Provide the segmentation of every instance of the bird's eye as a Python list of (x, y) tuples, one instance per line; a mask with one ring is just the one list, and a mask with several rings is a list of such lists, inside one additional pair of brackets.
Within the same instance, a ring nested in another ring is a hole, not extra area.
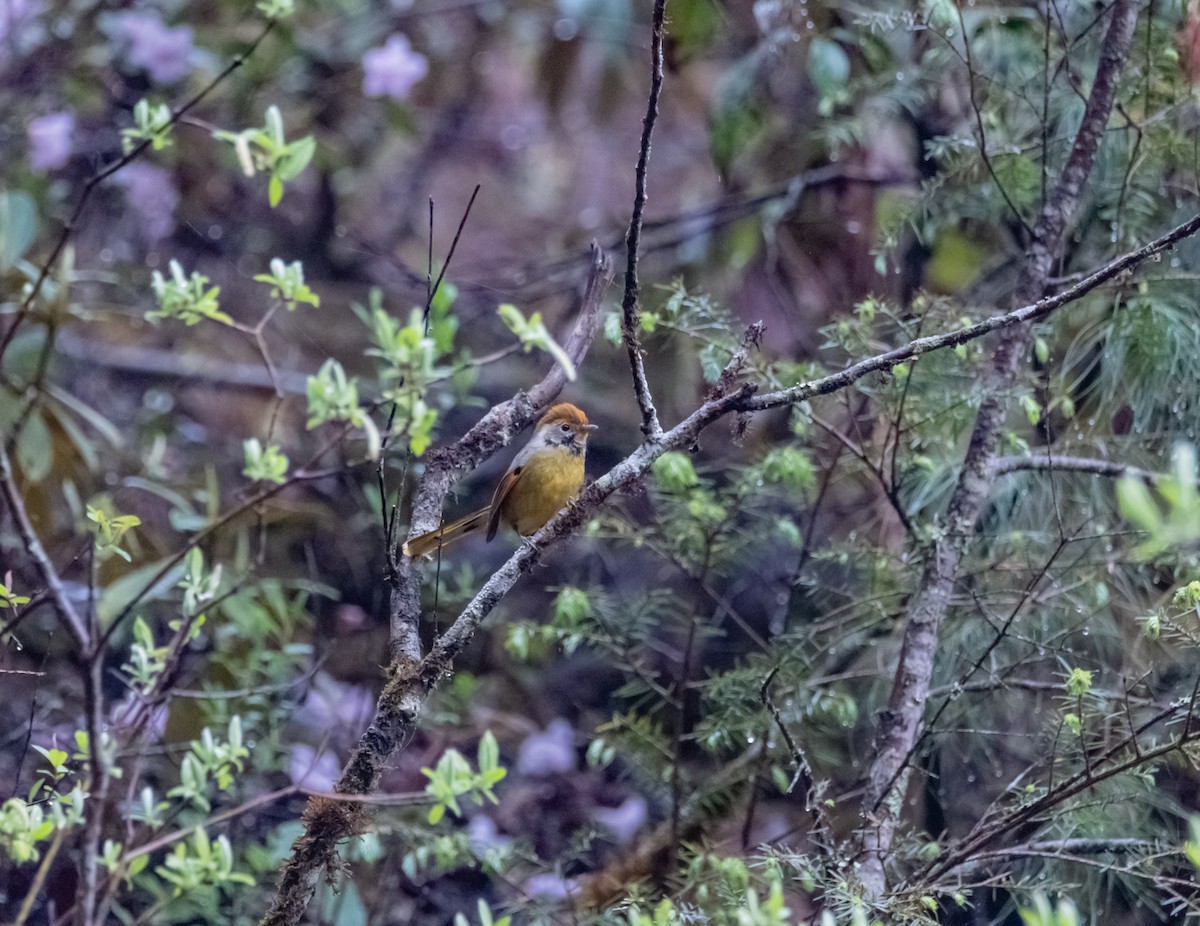
[(561, 430), (565, 433), (570, 432), (571, 428), (569, 424), (565, 423), (561, 425)]

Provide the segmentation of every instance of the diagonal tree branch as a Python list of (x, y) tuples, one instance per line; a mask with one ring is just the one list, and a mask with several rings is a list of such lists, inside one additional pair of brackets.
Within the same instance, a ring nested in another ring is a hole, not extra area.
[(794, 404), (816, 396), (834, 393), (872, 373), (884, 372), (924, 354), (972, 341), (992, 332), (1010, 330), (1047, 317), (1058, 309), (1077, 301), (1102, 285), (1134, 269), (1146, 260), (1170, 250), (1176, 244), (1200, 231), (1200, 213), (1158, 238), (1088, 273), (1067, 289), (967, 327), (944, 333), (917, 338), (901, 346), (858, 361), (836, 373), (770, 393), (759, 394), (747, 402), (744, 410), (762, 410)]

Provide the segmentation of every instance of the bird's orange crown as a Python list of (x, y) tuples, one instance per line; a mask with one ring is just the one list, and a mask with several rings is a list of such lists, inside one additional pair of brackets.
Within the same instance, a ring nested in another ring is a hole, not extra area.
[(577, 430), (588, 429), (589, 425), (587, 417), (579, 408), (569, 403), (560, 403), (548, 409), (538, 422), (537, 429), (547, 426), (556, 426), (564, 424), (568, 424)]

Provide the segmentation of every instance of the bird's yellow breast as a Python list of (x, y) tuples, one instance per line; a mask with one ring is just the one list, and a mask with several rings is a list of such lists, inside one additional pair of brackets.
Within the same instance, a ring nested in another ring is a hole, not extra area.
[(576, 495), (582, 486), (585, 472), (583, 455), (571, 452), (565, 448), (547, 448), (533, 455), (524, 465), (517, 481), (503, 503), (502, 515), (505, 522), (523, 536), (532, 535)]

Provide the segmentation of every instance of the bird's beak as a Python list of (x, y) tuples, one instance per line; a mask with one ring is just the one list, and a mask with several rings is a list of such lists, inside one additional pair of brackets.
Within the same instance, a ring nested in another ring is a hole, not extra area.
[(589, 424), (585, 427), (587, 431), (590, 432), (598, 430), (598, 425), (594, 424)]

